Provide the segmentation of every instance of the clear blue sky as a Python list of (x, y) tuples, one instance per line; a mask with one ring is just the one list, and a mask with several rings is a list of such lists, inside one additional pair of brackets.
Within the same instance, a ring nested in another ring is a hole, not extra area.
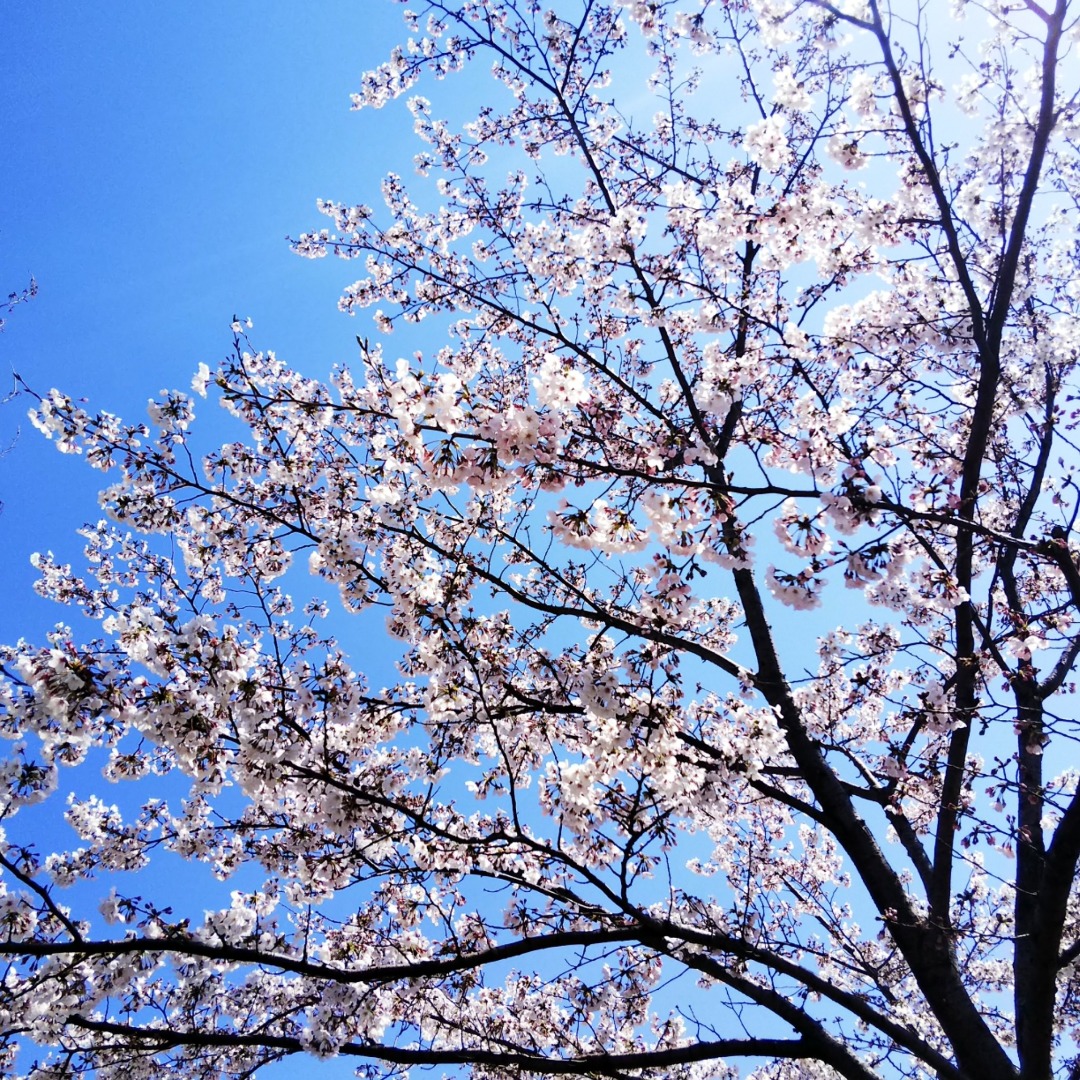
[[(213, 365), (229, 349), (232, 314), (254, 319), (255, 340), (313, 376), (356, 356), (355, 334), (369, 332), (366, 316), (349, 321), (334, 305), (351, 269), (337, 260), (303, 261), (290, 252), (285, 238), (325, 223), (314, 206), (316, 197), (368, 202), (386, 170), (407, 171), (414, 145), (402, 108), (353, 114), (348, 103), (363, 70), (380, 62), (404, 33), (400, 7), (385, 0), (247, 0), (90, 4), (36, 0), (3, 6), (4, 61), (0, 66), (0, 294), (20, 289), (35, 275), (40, 295), (14, 312), (0, 341), (0, 379), (13, 369), (38, 391), (54, 386), (131, 419), (144, 419), (146, 399), (166, 385), (186, 388), (200, 360)], [(80, 548), (73, 530), (98, 514), (94, 496), (104, 477), (57, 453), (25, 421), (25, 399), (0, 409), (0, 446), (22, 433), (0, 465), (0, 640), (33, 636), (64, 615), (61, 609), (30, 599), (30, 552), (45, 547), (71, 558)]]

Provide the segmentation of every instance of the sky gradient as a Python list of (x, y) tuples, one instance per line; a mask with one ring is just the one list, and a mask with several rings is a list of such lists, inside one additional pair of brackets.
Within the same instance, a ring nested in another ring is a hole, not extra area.
[[(380, 62), (404, 33), (398, 6), (380, 0), (324, 1), (313, 7), (283, 0), (87, 5), (45, 0), (4, 9), (5, 62), (0, 67), (0, 102), (6, 137), (0, 161), (0, 288), (5, 296), (37, 278), (39, 296), (10, 315), (0, 345), (5, 390), (14, 370), (39, 393), (53, 387), (133, 421), (145, 419), (146, 400), (164, 387), (187, 388), (200, 361), (213, 367), (229, 349), (233, 314), (254, 320), (253, 340), (310, 375), (324, 376), (333, 364), (356, 359), (355, 334), (369, 332), (367, 316), (351, 320), (335, 309), (340, 289), (351, 280), (349, 268), (337, 261), (305, 262), (290, 252), (286, 238), (325, 223), (315, 209), (316, 197), (370, 201), (384, 172), (409, 167), (412, 137), (402, 108), (353, 114), (348, 103), (363, 70)], [(0, 408), (0, 446), (13, 446), (0, 461), (0, 599), (0, 640), (36, 636), (65, 612), (30, 595), (32, 551), (48, 548), (73, 559), (81, 546), (73, 530), (97, 515), (96, 493), (104, 478), (54, 450), (25, 420), (28, 398)]]

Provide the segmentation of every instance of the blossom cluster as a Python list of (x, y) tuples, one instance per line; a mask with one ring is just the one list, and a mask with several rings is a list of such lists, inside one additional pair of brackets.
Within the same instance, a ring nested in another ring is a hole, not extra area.
[[(54, 1055), (34, 1075), (243, 1076), (290, 1053), (363, 1059), (368, 1078), (465, 1065), (478, 1077), (567, 1073), (695, 1080), (732, 1074), (727, 1059), (765, 1060), (760, 1076), (1013, 1075), (1014, 1044), (1029, 1076), (1051, 1075), (1055, 1049), (1079, 1038), (1080, 805), (1071, 753), (1080, 586), (1074, 396), (1080, 353), (1079, 250), (1066, 211), (1043, 209), (1042, 193), (1080, 199), (1076, 73), (1049, 79), (1074, 24), (1042, 4), (999, 4), (973, 70), (950, 92), (929, 68), (927, 9), (889, 24), (877, 4), (767, 0), (559, 3), (429, 0), (405, 15), (412, 38), (362, 79), (356, 107), (404, 106), (419, 144), (415, 182), (387, 174), (378, 205), (319, 202), (329, 225), (297, 237), (296, 251), (361, 266), (338, 306), (373, 321), (381, 337), (320, 381), (255, 345), (239, 320), (231, 356), (149, 401), (146, 422), (128, 423), (54, 391), (34, 400), (32, 423), (57, 446), (107, 474), (101, 521), (85, 526), (82, 566), (38, 554), (38, 593), (72, 610), (46, 641), (0, 647), (0, 819), (0, 950), (10, 964), (0, 990), (2, 1068), (29, 1039)], [(465, 122), (441, 117), (419, 86), (463, 71), (486, 55), (495, 89)], [(168, 884), (177, 866), (207, 885), (210, 911)], [(65, 833), (42, 852), (35, 825), (54, 803)], [(933, 118), (954, 107), (966, 117), (942, 151)], [(226, 441), (208, 446), (203, 409), (222, 406)]]

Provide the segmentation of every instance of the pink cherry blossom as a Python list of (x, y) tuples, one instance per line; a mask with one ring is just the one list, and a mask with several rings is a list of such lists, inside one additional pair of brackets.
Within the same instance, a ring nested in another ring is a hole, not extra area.
[[(409, 38), (359, 83), (356, 108), (399, 108), (419, 152), (363, 203), (319, 202), (328, 223), (296, 238), (298, 254), (351, 261), (339, 307), (390, 338), (360, 341), (357, 363), (311, 377), (254, 343), (239, 320), (228, 360), (198, 365), (188, 393), (163, 389), (134, 424), (53, 390), (34, 398), (33, 425), (108, 477), (80, 565), (37, 555), (38, 592), (71, 610), (46, 640), (0, 647), (0, 817), (0, 1021), (3, 1068), (39, 1077), (247, 1076), (292, 1054), (342, 1058), (369, 1079), (468, 1070), (471, 1076), (808, 1077), (1038, 1080), (1075, 1075), (1080, 1028), (1080, 797), (1073, 699), (1080, 653), (1076, 374), (1080, 361), (1078, 29), (1076, 4), (1034, 2), (941, 6), (879, 0), (566, 0), (425, 0), (405, 15)], [(467, 123), (442, 118), (443, 79), (489, 78)], [(200, 418), (212, 401), (229, 413), (229, 442), (209, 445)], [(178, 866), (207, 885), (190, 894)]]

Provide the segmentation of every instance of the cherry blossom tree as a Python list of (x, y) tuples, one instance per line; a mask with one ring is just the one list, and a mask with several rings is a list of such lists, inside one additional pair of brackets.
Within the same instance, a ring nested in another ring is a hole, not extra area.
[[(380, 207), (321, 202), (331, 226), (296, 239), (299, 254), (360, 260), (340, 307), (374, 310), (377, 343), (361, 337), (359, 363), (317, 382), (256, 347), (238, 322), (232, 358), (151, 402), (149, 426), (89, 411), (56, 390), (35, 400), (34, 424), (107, 475), (103, 522), (86, 527), (86, 567), (39, 555), (40, 591), (75, 610), (45, 644), (4, 647), (0, 721), (11, 742), (3, 771), (0, 1019), (8, 1065), (42, 1077), (246, 1076), (289, 1055), (335, 1056), (372, 1079), (432, 1068), (480, 1077), (929, 1077), (968, 1080), (1080, 1076), (1080, 780), (1075, 686), (1080, 605), (1077, 366), (1080, 356), (1079, 11), (1066, 0), (835, 0), (417, 0), (409, 42), (363, 79), (358, 109), (406, 98), (419, 141), (413, 180), (387, 175)], [(217, 397), (239, 437), (205, 453), (192, 422), (201, 397)], [(182, 858), (222, 892), (216, 910), (167, 883)], [(364, 677), (370, 635), (385, 630), (398, 652), (395, 670)], [(102, 794), (62, 798), (89, 769)], [(443, 89), (448, 117), (414, 91)]]

